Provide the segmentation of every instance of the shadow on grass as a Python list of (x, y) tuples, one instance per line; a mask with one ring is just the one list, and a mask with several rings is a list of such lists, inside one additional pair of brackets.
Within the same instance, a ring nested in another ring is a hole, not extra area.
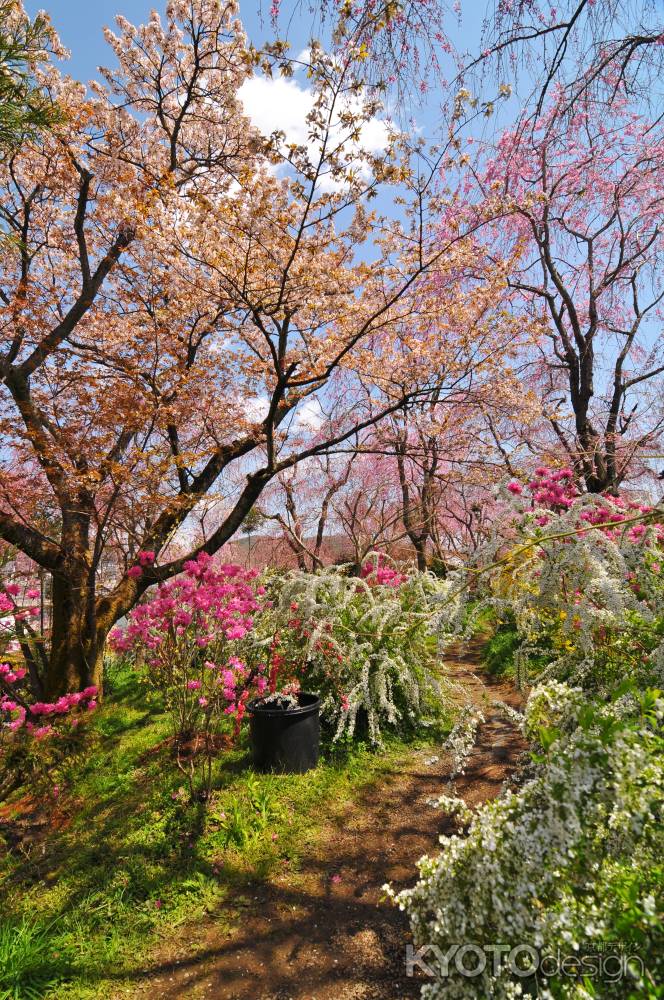
[[(228, 909), (215, 909), (202, 930), (199, 926), (194, 943), (185, 945), (186, 954), (174, 944), (175, 955), (149, 963), (139, 963), (85, 980), (91, 983), (106, 981), (150, 983), (150, 995), (175, 1000), (204, 984), (211, 985), (211, 996), (237, 999), (295, 995), (305, 981), (308, 996), (316, 996), (318, 990), (345, 986), (359, 979), (364, 985), (382, 989), (384, 997), (418, 997), (421, 983), (405, 976), (405, 947), (408, 936), (407, 918), (394, 907), (380, 898), (380, 886), (389, 879), (399, 888), (414, 881), (416, 861), (425, 845), (436, 843), (436, 833), (452, 832), (450, 818), (432, 814), (427, 823), (417, 823), (410, 796), (431, 785), (431, 773), (413, 773), (408, 797), (385, 804), (386, 813), (377, 808), (377, 782), (361, 791), (353, 804), (353, 817), (373, 816), (377, 822), (365, 834), (347, 843), (334, 838), (330, 857), (308, 858), (302, 874), (292, 881), (288, 876), (247, 879), (247, 871), (228, 860), (221, 866), (218, 879), (243, 891), (245, 898), (230, 899), (236, 932), (228, 934)], [(391, 843), (398, 846), (397, 856), (386, 850), (386, 833)], [(348, 826), (349, 816), (341, 816), (337, 828)]]
[[(345, 742), (325, 750), (317, 776), (297, 776), (290, 784), (277, 776), (259, 776), (253, 771), (246, 741), (215, 763), (215, 786), (223, 804), (225, 796), (242, 798), (252, 775), (277, 802), (282, 815), (294, 812), (294, 831), (284, 829), (284, 838), (275, 849), (268, 834), (254, 842), (248, 857), (234, 861), (205, 826), (209, 815), (203, 802), (186, 807), (179, 800), (187, 778), (176, 769), (168, 742), (168, 722), (159, 704), (145, 705), (145, 690), (136, 684), (136, 675), (126, 670), (110, 680), (105, 710), (94, 723), (99, 737), (77, 775), (69, 802), (73, 812), (62, 826), (49, 829), (46, 815), (42, 840), (26, 852), (17, 844), (5, 866), (4, 889), (12, 892), (20, 908), (21, 897), (29, 901), (37, 891), (45, 917), (53, 926), (53, 940), (76, 950), (75, 979), (82, 984), (123, 978), (129, 949), (139, 954), (163, 920), (162, 903), (171, 927), (251, 887), (274, 894), (267, 908), (268, 923), (277, 920), (278, 910), (289, 906), (317, 913), (320, 899), (301, 888), (282, 886), (267, 880), (285, 859), (295, 866), (306, 842), (307, 829), (329, 811), (328, 797), (355, 790), (371, 777), (373, 784), (356, 797), (359, 809), (376, 809), (376, 788), (390, 770), (395, 771), (395, 754), (407, 752), (403, 742), (386, 741), (387, 757), (372, 755), (367, 745)], [(343, 905), (329, 892), (333, 921), (347, 911), (358, 924), (376, 905), (353, 894)], [(278, 936), (306, 934), (308, 918), (289, 917)], [(269, 954), (269, 927), (257, 930), (258, 954)], [(128, 975), (137, 980), (159, 974), (159, 967), (138, 969), (130, 965)], [(406, 808), (398, 837), (416, 836)], [(325, 880), (324, 864), (307, 861), (309, 874)], [(340, 853), (334, 865), (360, 864), (359, 859)], [(435, 737), (436, 729), (426, 730), (426, 742)], [(217, 909), (217, 920), (226, 918), (223, 910)], [(159, 987), (154, 996), (170, 996)], [(441, 733), (450, 729), (441, 721)], [(198, 959), (190, 958), (192, 971)]]

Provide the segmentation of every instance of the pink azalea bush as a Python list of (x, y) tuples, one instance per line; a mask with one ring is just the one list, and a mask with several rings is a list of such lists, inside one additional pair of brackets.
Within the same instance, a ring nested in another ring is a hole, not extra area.
[(96, 707), (97, 687), (91, 686), (80, 692), (68, 693), (51, 702), (33, 700), (28, 685), (28, 672), (25, 667), (7, 663), (0, 663), (0, 800), (19, 785), (28, 783), (42, 792), (45, 785), (52, 791), (59, 787), (61, 769), (71, 763), (76, 751), (81, 745), (81, 724)]
[(408, 579), (407, 575), (399, 572), (394, 566), (389, 564), (382, 553), (377, 553), (365, 561), (361, 568), (360, 576), (370, 587), (383, 586), (393, 588), (398, 588)]
[[(134, 609), (125, 628), (114, 629), (110, 637), (111, 646), (119, 654), (130, 654), (144, 661), (147, 681), (163, 695), (172, 719), (176, 744), (181, 750), (188, 741), (212, 754), (215, 749), (215, 739), (226, 729), (224, 722), (232, 720), (237, 735), (250, 698), (265, 693), (269, 683), (269, 655), (256, 643), (252, 642), (255, 617), (267, 607), (265, 588), (257, 584), (257, 571), (230, 564), (214, 566), (210, 557), (202, 552), (197, 559), (185, 563), (183, 574), (160, 585), (152, 598)], [(142, 553), (141, 563), (145, 565), (150, 554)]]
[(32, 586), (22, 586), (14, 582), (0, 584), (0, 656), (12, 656), (20, 653), (21, 649), (20, 639), (26, 646), (34, 635), (34, 630), (32, 623), (39, 615), (39, 607), (32, 603), (40, 598), (40, 590)]
[(39, 613), (39, 608), (32, 603), (40, 597), (40, 589), (30, 584), (24, 585), (11, 581), (0, 585), (0, 801), (21, 784), (39, 793), (59, 787), (62, 782), (62, 772), (82, 745), (82, 723), (96, 706), (97, 688), (90, 687), (81, 692), (67, 693), (51, 703), (40, 699), (40, 683), (34, 649), (40, 638), (33, 624)]

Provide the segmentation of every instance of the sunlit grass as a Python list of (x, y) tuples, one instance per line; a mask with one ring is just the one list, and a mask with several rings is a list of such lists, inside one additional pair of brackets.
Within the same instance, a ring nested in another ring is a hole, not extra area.
[[(93, 721), (91, 752), (70, 776), (57, 805), (60, 823), (26, 847), (10, 846), (0, 864), (0, 893), (12, 902), (5, 916), (5, 934), (26, 936), (33, 914), (40, 915), (32, 939), (62, 958), (54, 968), (53, 991), (39, 994), (71, 1000), (105, 996), (149, 964), (150, 950), (185, 924), (191, 925), (209, 913), (221, 925), (234, 922), (232, 900), (250, 884), (281, 874), (294, 878), (326, 826), (366, 787), (380, 784), (399, 771), (401, 763), (417, 742), (390, 741), (378, 752), (361, 742), (323, 751), (319, 768), (304, 775), (263, 775), (252, 771), (246, 740), (216, 761), (215, 792), (207, 806), (189, 804), (183, 775), (176, 768), (169, 749), (169, 721), (158, 701), (148, 701), (148, 693), (130, 669), (123, 667), (110, 675), (105, 703)], [(423, 731), (418, 743), (424, 747), (441, 739), (448, 728), (445, 720)], [(27, 977), (25, 986), (8, 995), (19, 1000), (32, 1000)], [(20, 961), (10, 957), (7, 968)]]

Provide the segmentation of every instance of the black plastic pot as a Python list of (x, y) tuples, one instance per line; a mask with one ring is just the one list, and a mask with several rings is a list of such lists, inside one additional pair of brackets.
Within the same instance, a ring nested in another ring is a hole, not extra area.
[(304, 773), (317, 765), (319, 755), (320, 729), (319, 711), (320, 701), (316, 694), (300, 693), (298, 697), (299, 707), (286, 710), (272, 705), (260, 705), (261, 699), (254, 699), (247, 706), (250, 717), (250, 737), (254, 764), (259, 770), (286, 773)]

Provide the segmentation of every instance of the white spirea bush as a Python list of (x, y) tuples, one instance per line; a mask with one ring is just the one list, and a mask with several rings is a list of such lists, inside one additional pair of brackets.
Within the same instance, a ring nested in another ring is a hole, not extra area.
[(333, 568), (314, 574), (294, 571), (271, 585), (275, 599), (274, 616), (282, 641), (290, 643), (286, 655), (301, 662), (302, 683), (321, 694), (321, 712), (335, 724), (334, 740), (352, 736), (363, 715), (371, 742), (379, 744), (384, 729), (397, 730), (420, 723), (451, 705), (451, 685), (443, 676), (439, 664), (430, 602), (449, 585), (430, 574), (414, 574), (397, 585), (373, 585), (365, 580), (347, 576)]
[[(450, 579), (454, 601), (432, 601), (442, 646), (470, 632), (487, 611), (515, 633), (517, 678), (530, 693), (524, 716), (500, 706), (531, 742), (535, 756), (525, 784), (470, 814), (451, 798), (437, 802), (470, 826), (464, 834), (441, 838), (441, 854), (422, 859), (417, 886), (394, 897), (410, 918), (416, 945), (436, 945), (444, 957), (453, 946), (530, 946), (545, 955), (590, 953), (618, 940), (644, 963), (643, 975), (637, 961), (628, 977), (614, 983), (557, 975), (522, 978), (506, 963), (494, 970), (492, 953), (479, 976), (465, 977), (453, 961), (445, 974), (423, 984), (424, 1000), (537, 996), (546, 999), (655, 998), (664, 975), (663, 834), (664, 783), (661, 688), (664, 684), (664, 531), (655, 511), (618, 499), (576, 496), (553, 475), (548, 486), (524, 497), (521, 485), (512, 483), (510, 507), (469, 571), (457, 570)], [(471, 735), (470, 719), (460, 722), (455, 735), (459, 760)], [(641, 513), (651, 516), (650, 524), (630, 522)], [(466, 609), (458, 605), (460, 591), (468, 601)], [(424, 960), (435, 967), (430, 953)]]
[(451, 779), (463, 773), (465, 764), (470, 755), (475, 744), (478, 728), (485, 720), (483, 713), (474, 706), (467, 704), (461, 709), (461, 713), (442, 748), (443, 752), (450, 754), (452, 759), (452, 769), (450, 775)]
[[(399, 906), (409, 914), (416, 945), (437, 945), (444, 955), (452, 944), (531, 946), (546, 954), (572, 955), (592, 943), (615, 939), (615, 912), (623, 906), (614, 883), (628, 865), (630, 870), (655, 868), (663, 846), (659, 816), (664, 800), (663, 741), (656, 729), (664, 708), (660, 699), (652, 713), (633, 724), (616, 721), (609, 706), (554, 744), (539, 775), (520, 790), (487, 804), (472, 817), (467, 835), (442, 838), (442, 853), (419, 862), (420, 879), (416, 886), (395, 896)], [(481, 976), (465, 978), (451, 962), (448, 975), (426, 983), (421, 992), (425, 1000), (468, 1000), (479, 997), (506, 998), (520, 995), (525, 982), (506, 966), (495, 975), (490, 961)], [(632, 990), (635, 996), (651, 996), (637, 976), (614, 992), (604, 983), (596, 994), (586, 992), (574, 979), (538, 980), (535, 995), (541, 997), (628, 996)], [(539, 690), (533, 704), (536, 717), (528, 713), (528, 725), (541, 725), (543, 704), (554, 719), (567, 717), (571, 702), (578, 708), (577, 696), (556, 686)], [(653, 915), (651, 941), (646, 927), (638, 954), (653, 962), (663, 942)], [(655, 911), (651, 898), (637, 899), (635, 908), (644, 924)]]
[(518, 682), (524, 687), (543, 678), (565, 680), (597, 694), (608, 695), (617, 683), (616, 654), (630, 659), (630, 671), (639, 673), (645, 683), (664, 687), (664, 530), (661, 523), (616, 525), (606, 529), (591, 526), (640, 515), (618, 501), (607, 497), (579, 496), (563, 512), (526, 504), (511, 497), (512, 511), (502, 520), (483, 549), (477, 553), (477, 561), (466, 580), (478, 582), (466, 592), (478, 598), (466, 620), (472, 621), (490, 607), (500, 619), (513, 623), (521, 642), (514, 658)]

